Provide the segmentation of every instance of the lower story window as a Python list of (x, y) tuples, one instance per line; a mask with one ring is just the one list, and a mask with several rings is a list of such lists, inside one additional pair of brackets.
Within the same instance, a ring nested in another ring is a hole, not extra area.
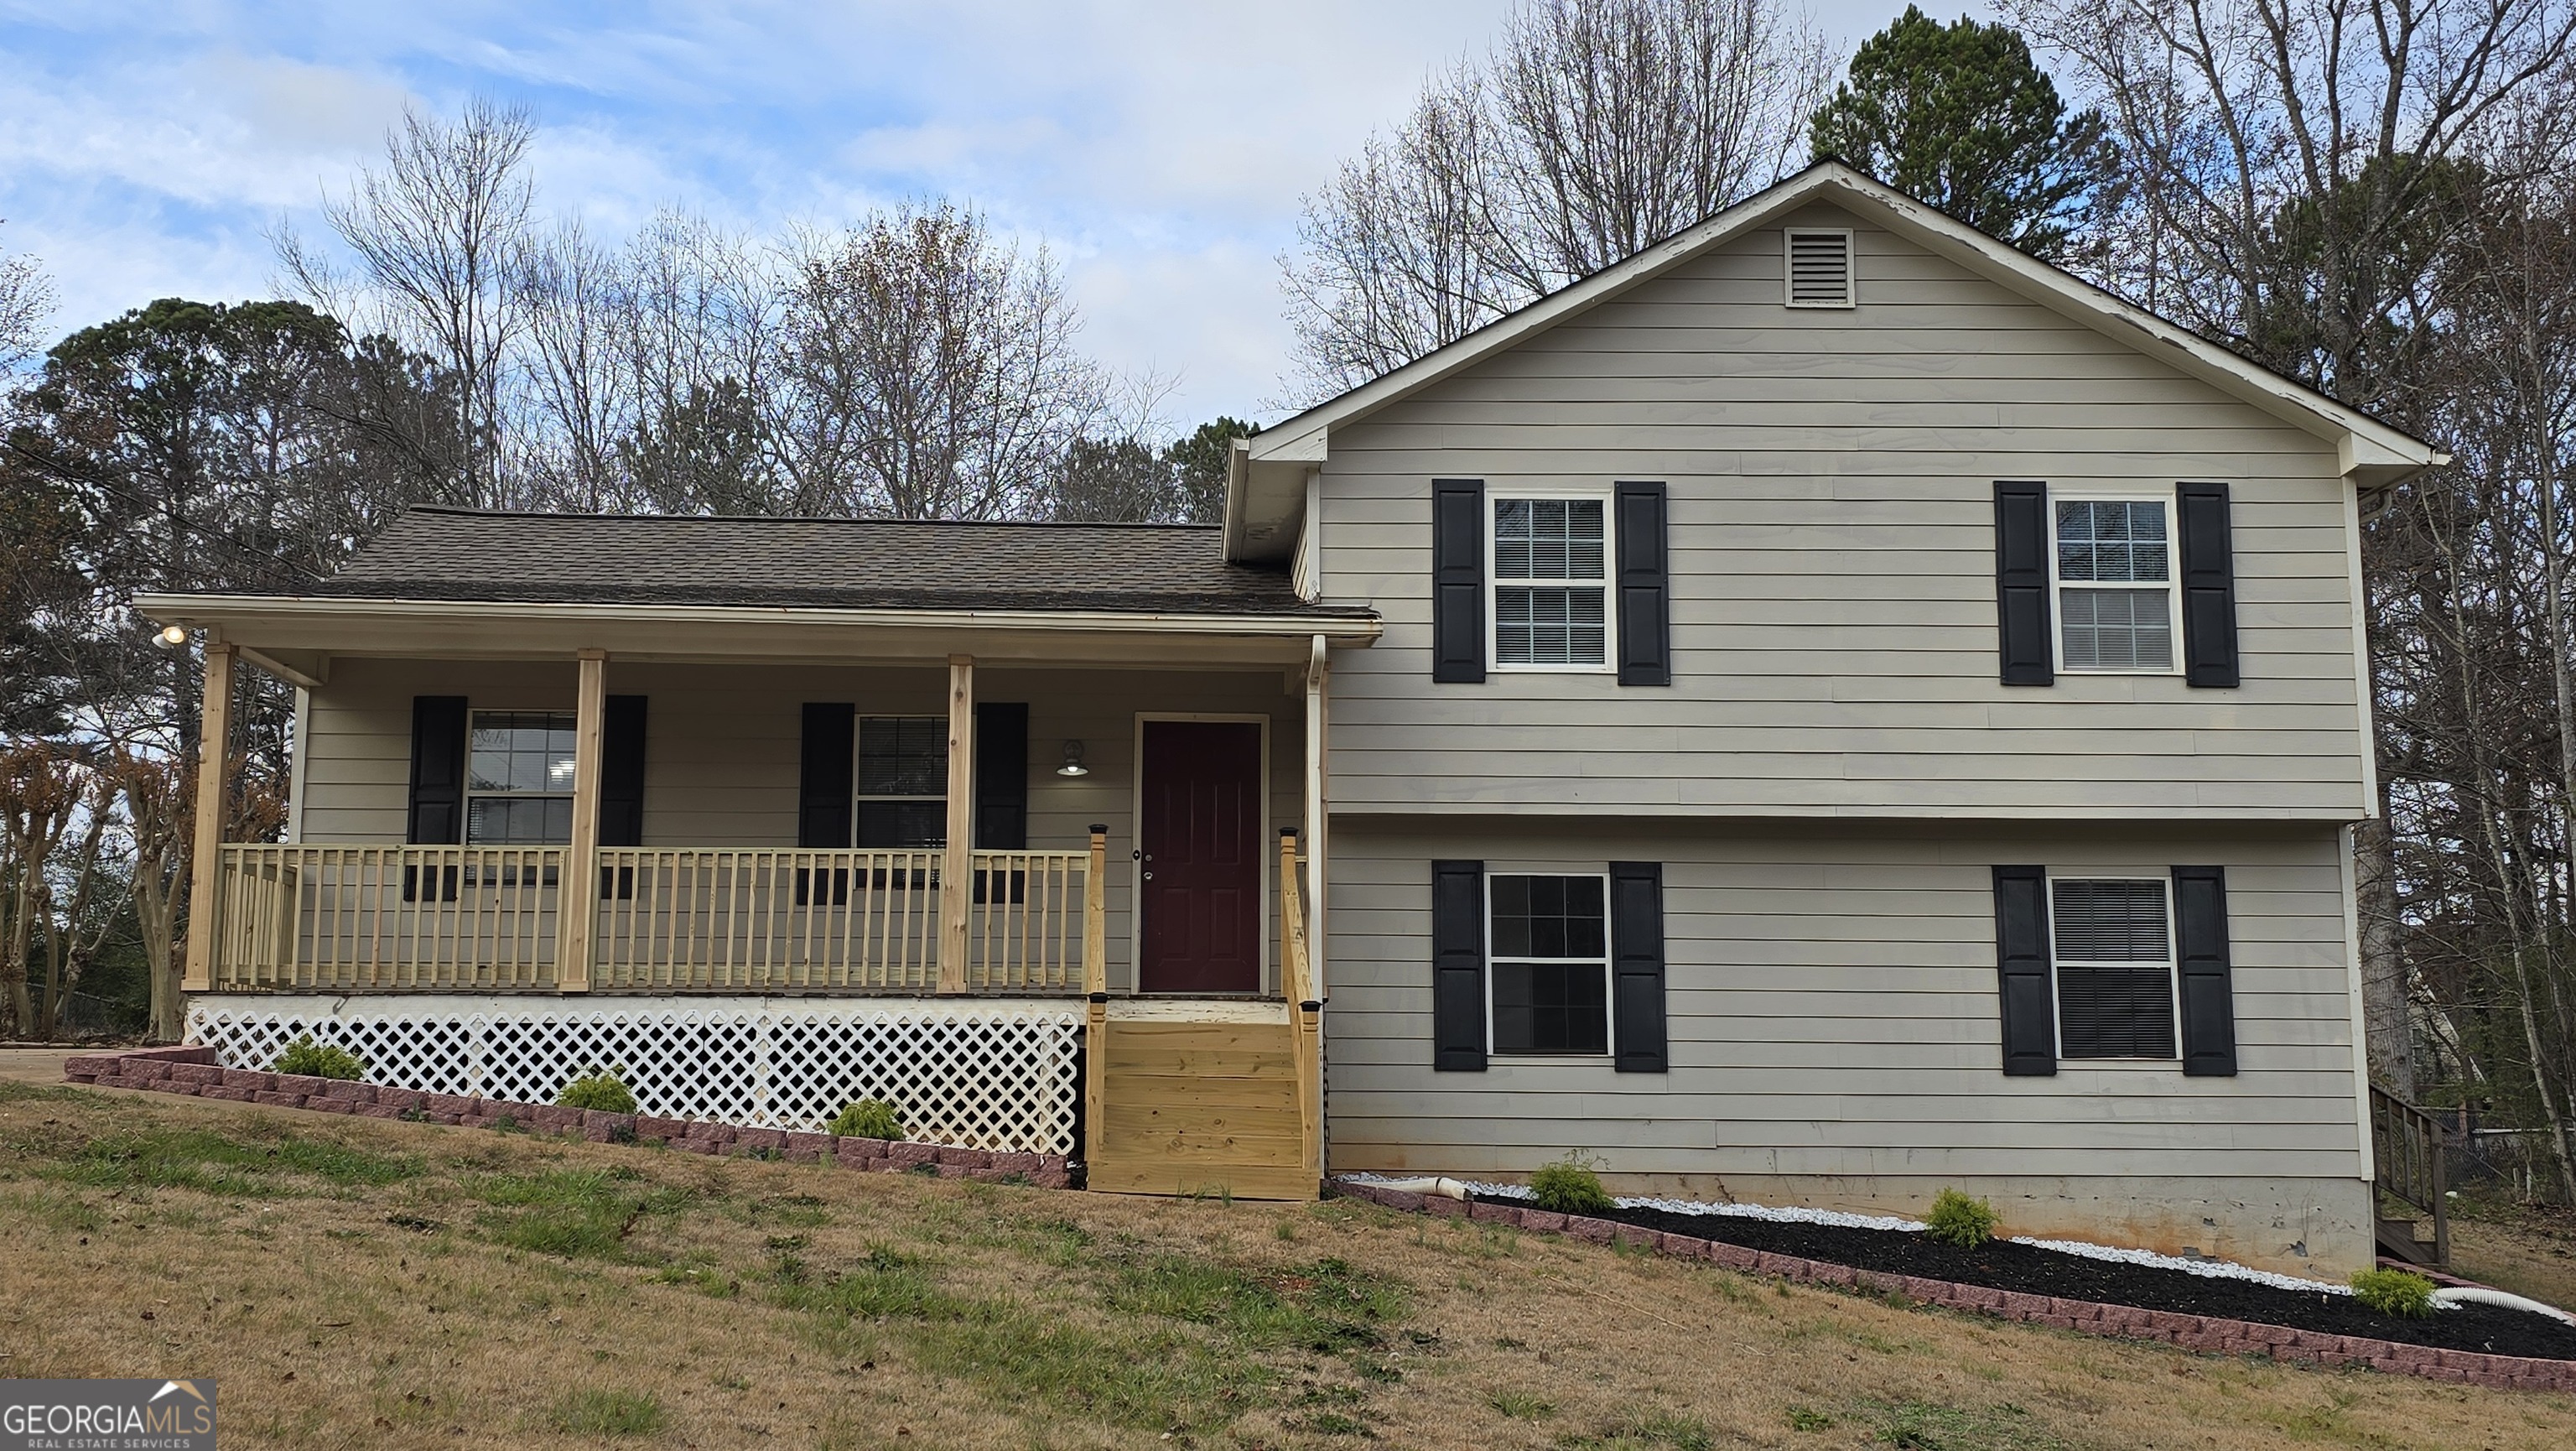
[(2175, 961), (2166, 881), (2155, 879), (2050, 879), (2053, 960), (2060, 1020), (2060, 1053), (2063, 1058), (2170, 1059), (2175, 1057)]
[(945, 717), (864, 717), (859, 721), (856, 820), (856, 846), (863, 848), (934, 848), (946, 845), (947, 721)]
[(563, 712), (475, 711), (471, 716), (465, 842), (480, 845), (564, 844), (570, 842), (577, 728), (575, 715)]
[(1599, 876), (1493, 874), (1488, 876), (1492, 1052), (1499, 1054), (1606, 1054), (1609, 1050), (1606, 879)]

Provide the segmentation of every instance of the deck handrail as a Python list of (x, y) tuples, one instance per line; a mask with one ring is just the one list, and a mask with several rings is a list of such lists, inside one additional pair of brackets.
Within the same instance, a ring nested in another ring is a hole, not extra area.
[(562, 846), (222, 844), (213, 873), (213, 991), (449, 990), (556, 991), (580, 986), (559, 970), (561, 911), (593, 903), (589, 985), (593, 990), (936, 992), (944, 982), (978, 993), (1072, 994), (1105, 973), (1105, 844), (1096, 838), (1088, 850), (971, 852), (966, 962), (955, 975), (940, 972), (944, 851), (673, 846), (596, 848), (596, 883), (570, 884)]
[(211, 987), (216, 990), (388, 990), (421, 989), (549, 990), (555, 985), (556, 924), (563, 853), (559, 847), (224, 844), (218, 849), (213, 890)]
[(1298, 871), (1298, 840), (1296, 828), (1280, 828), (1279, 886), (1281, 987), (1292, 1017), (1293, 1068), (1295, 1072), (1304, 1168), (1320, 1182), (1322, 1171), (1322, 1099), (1320, 1029), (1321, 1004), (1311, 957)]
[(2430, 1217), (2434, 1225), (2434, 1264), (2449, 1264), (2447, 1210), (2447, 1155), (2445, 1129), (2435, 1116), (2374, 1084), (2369, 1087), (2373, 1157), (2376, 1187)]

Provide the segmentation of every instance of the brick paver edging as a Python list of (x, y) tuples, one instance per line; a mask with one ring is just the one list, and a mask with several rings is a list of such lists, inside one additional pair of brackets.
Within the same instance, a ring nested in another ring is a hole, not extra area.
[(1624, 1244), (1678, 1258), (1707, 1261), (1729, 1269), (1800, 1282), (1902, 1295), (1916, 1302), (2104, 1336), (2157, 1341), (2192, 1350), (2330, 1365), (2352, 1365), (2428, 1379), (2509, 1389), (2576, 1392), (2576, 1362), (2459, 1351), (2246, 1322), (2052, 1297), (1849, 1267), (1603, 1220), (1487, 1201), (1471, 1203), (1334, 1180), (1327, 1192), (1399, 1210), (1497, 1223), (1604, 1244)]
[(355, 1082), (221, 1067), (212, 1047), (186, 1046), (67, 1058), (63, 1069), (70, 1082), (306, 1109), (354, 1116), (492, 1128), (507, 1120), (532, 1132), (576, 1134), (592, 1142), (662, 1143), (674, 1149), (711, 1155), (764, 1156), (878, 1172), (924, 1171), (943, 1177), (995, 1181), (1016, 1178), (1040, 1187), (1069, 1188), (1068, 1160), (1065, 1155), (992, 1151), (916, 1142), (867, 1139), (427, 1093)]

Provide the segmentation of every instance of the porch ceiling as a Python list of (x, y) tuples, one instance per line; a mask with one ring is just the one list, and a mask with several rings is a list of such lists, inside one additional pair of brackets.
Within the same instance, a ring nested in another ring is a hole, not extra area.
[(633, 661), (879, 663), (922, 662), (963, 654), (994, 663), (1189, 667), (1203, 665), (1304, 666), (1317, 636), (1342, 649), (1369, 646), (1381, 632), (1374, 612), (1307, 609), (1271, 614), (1126, 613), (1106, 611), (855, 608), (515, 602), (292, 596), (141, 594), (134, 607), (152, 622), (206, 630), (292, 678), (326, 679), (330, 656), (517, 659), (565, 658), (588, 648)]

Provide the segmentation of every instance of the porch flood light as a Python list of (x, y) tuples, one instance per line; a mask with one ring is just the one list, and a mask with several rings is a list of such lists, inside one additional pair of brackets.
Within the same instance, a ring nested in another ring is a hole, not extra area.
[(1064, 777), (1082, 777), (1090, 774), (1083, 762), (1083, 743), (1079, 740), (1069, 739), (1064, 744), (1063, 761), (1055, 773)]
[(165, 646), (176, 647), (186, 644), (189, 638), (189, 632), (186, 627), (178, 624), (170, 624), (162, 628), (157, 634), (158, 641)]

